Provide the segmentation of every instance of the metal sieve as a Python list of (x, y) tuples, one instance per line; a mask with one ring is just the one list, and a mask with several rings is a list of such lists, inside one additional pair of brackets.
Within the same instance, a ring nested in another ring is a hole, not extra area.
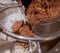
[(57, 38), (60, 33), (60, 14), (59, 17), (58, 15), (56, 19), (51, 18), (53, 19), (42, 23), (36, 24), (34, 27), (34, 31), (36, 35), (43, 37), (53, 37), (56, 36)]

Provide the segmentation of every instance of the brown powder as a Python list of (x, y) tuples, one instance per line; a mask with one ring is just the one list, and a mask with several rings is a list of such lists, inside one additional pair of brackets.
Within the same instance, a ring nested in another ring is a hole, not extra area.
[(12, 32), (15, 32), (13, 33), (17, 32), (22, 25), (24, 23), (21, 21), (17, 21), (13, 24), (12, 28)]
[(12, 28), (12, 32), (13, 32), (20, 35), (27, 37), (33, 37), (34, 35), (33, 30), (32, 32), (32, 28), (28, 22), (18, 21), (17, 21), (13, 24)]
[(26, 14), (27, 18), (30, 22), (35, 23), (35, 24), (40, 22), (49, 20), (54, 19), (55, 19), (55, 17), (59, 14), (60, 8), (60, 6), (57, 4), (59, 3), (54, 0), (32, 0), (31, 4), (27, 7), (29, 8), (26, 8)]
[(23, 46), (23, 48), (28, 50), (29, 46), (29, 43), (27, 42), (17, 41), (15, 42), (17, 46), (18, 45)]
[(23, 36), (28, 37), (32, 37), (34, 35), (32, 31), (31, 31), (27, 25), (24, 26), (19, 29), (19, 33)]

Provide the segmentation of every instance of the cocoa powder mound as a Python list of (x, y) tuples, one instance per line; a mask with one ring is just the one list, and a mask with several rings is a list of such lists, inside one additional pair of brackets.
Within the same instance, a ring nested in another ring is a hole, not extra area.
[(13, 33), (18, 32), (19, 28), (22, 26), (23, 22), (21, 21), (17, 21), (13, 24), (12, 28), (12, 32), (15, 32)]
[(32, 28), (28, 22), (18, 21), (17, 21), (13, 24), (12, 28), (12, 32), (18, 34), (22, 36), (29, 37), (33, 37), (34, 35), (33, 30), (32, 32)]

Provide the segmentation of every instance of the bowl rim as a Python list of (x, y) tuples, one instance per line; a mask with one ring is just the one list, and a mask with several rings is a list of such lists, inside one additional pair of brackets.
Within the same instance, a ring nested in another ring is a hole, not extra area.
[(53, 40), (59, 37), (60, 37), (60, 33), (59, 35), (60, 31), (59, 30), (58, 35), (53, 36), (49, 37), (42, 37), (34, 35), (36, 36), (34, 37), (28, 37), (30, 38), (26, 37), (20, 36), (9, 31), (3, 27), (4, 26), (0, 24), (1, 29), (2, 29), (4, 34), (6, 34), (6, 35), (19, 40), (28, 41), (43, 41), (41, 42), (49, 41)]
[(46, 25), (53, 24), (60, 21), (60, 15), (58, 16), (54, 19), (52, 19), (45, 21), (39, 23), (41, 24), (37, 23), (40, 25)]

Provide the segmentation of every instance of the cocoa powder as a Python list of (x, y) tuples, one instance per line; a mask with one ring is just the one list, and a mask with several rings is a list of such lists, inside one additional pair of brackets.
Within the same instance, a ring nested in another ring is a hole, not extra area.
[(27, 13), (25, 13), (27, 17), (27, 19), (31, 22), (36, 24), (37, 23), (49, 20), (54, 19), (55, 19), (58, 14), (59, 14), (60, 8), (59, 9), (60, 6), (57, 4), (59, 3), (54, 0), (32, 0), (32, 1), (28, 7), (28, 9), (27, 7), (25, 12)]
[(33, 37), (34, 35), (33, 30), (32, 32), (32, 28), (28, 22), (18, 21), (17, 21), (13, 24), (12, 28), (12, 32), (18, 34), (22, 36), (29, 37)]

